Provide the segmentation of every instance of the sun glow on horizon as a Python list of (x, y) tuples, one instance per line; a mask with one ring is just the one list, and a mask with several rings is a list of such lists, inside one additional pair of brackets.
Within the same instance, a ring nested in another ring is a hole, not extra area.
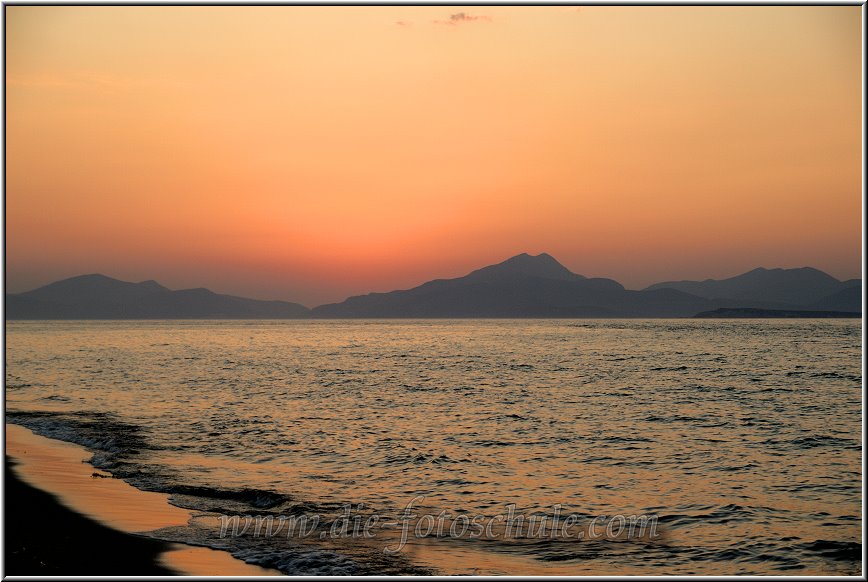
[(455, 276), (522, 252), (548, 252), (576, 273), (613, 278), (634, 289), (660, 280), (732, 276), (754, 267), (817, 267), (843, 279), (859, 276), (861, 265), (861, 7), (594, 7), (354, 7), (8, 6), (6, 10), (6, 250), (8, 291), (21, 291), (67, 276), (96, 271), (127, 280), (155, 279), (172, 288), (205, 286), (222, 292), (315, 305), (370, 291), (406, 288), (432, 278)]

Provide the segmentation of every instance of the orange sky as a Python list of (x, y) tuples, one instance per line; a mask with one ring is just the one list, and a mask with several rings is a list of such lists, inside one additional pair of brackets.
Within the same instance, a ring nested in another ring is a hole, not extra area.
[(76, 274), (98, 272), (128, 280), (155, 279), (172, 288), (206, 286), (216, 291), (316, 305), (352, 294), (412, 286), (432, 278), (455, 276), (521, 252), (549, 252), (577, 273), (615, 278), (633, 289), (664, 279), (724, 277), (754, 268), (816, 266), (841, 279), (861, 276), (861, 7), (118, 7), (11, 7), (6, 7), (6, 286), (12, 293)]

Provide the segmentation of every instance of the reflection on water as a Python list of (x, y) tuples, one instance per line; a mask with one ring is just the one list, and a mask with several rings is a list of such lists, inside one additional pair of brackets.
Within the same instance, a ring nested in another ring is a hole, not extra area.
[(586, 516), (651, 513), (658, 514), (663, 537), (655, 543), (596, 542), (519, 544), (417, 539), (398, 561), (387, 561), (366, 544), (306, 544), (304, 548), (268, 547), (268, 542), (214, 541), (207, 527), (162, 533), (229, 548), (247, 558), (295, 572), (360, 572), (433, 570), (439, 572), (649, 574), (700, 573), (857, 573), (860, 567), (861, 495), (860, 482), (861, 322), (840, 320), (714, 321), (458, 321), (102, 322), (11, 322), (7, 324), (7, 417), (49, 436), (80, 442), (97, 452), (93, 462), (141, 488), (171, 492), (178, 505), (218, 513), (313, 511), (334, 515), (344, 503), (362, 504), (383, 515), (396, 516), (411, 498), (424, 495), (423, 510), (499, 514), (512, 502), (522, 512), (550, 512), (555, 504)]

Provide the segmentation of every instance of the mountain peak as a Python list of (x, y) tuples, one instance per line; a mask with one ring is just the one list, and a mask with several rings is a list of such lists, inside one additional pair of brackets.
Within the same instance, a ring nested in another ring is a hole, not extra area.
[(169, 290), (163, 286), (153, 279), (148, 280), (137, 283), (137, 285), (143, 288), (155, 290)]
[(100, 273), (89, 273), (91, 274), (86, 274), (75, 276), (60, 280), (54, 283), (71, 282), (98, 281), (118, 281), (118, 280)]
[(767, 268), (759, 267), (736, 276), (725, 279), (709, 279), (702, 281), (671, 281), (659, 283), (649, 286), (648, 290), (671, 288), (709, 299), (747, 300), (773, 302), (793, 306), (801, 306), (811, 304), (848, 286), (830, 275), (812, 267), (788, 268)]
[(155, 293), (169, 291), (154, 281), (147, 281), (140, 283), (133, 283), (120, 280), (98, 273), (92, 273), (67, 278), (21, 294), (36, 299), (66, 303), (78, 301), (92, 301), (98, 298), (116, 300), (123, 297), (141, 297)]
[(138, 283), (123, 281), (99, 274), (89, 274), (64, 279), (24, 293), (7, 295), (7, 319), (127, 319), (226, 318), (290, 318), (307, 317), (309, 309), (301, 305), (282, 301), (263, 301), (219, 294), (203, 288), (172, 291), (153, 280), (146, 280)]
[(488, 266), (474, 271), (469, 275), (474, 277), (495, 275), (499, 276), (512, 275), (538, 277), (547, 279), (566, 280), (583, 279), (583, 276), (573, 273), (548, 253), (541, 253), (537, 255), (531, 255), (527, 253), (522, 253), (497, 264)]

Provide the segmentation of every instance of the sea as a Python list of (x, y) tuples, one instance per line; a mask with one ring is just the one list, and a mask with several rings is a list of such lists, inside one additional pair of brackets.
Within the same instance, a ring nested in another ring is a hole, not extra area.
[[(293, 574), (591, 574), (595, 575), (860, 574), (862, 546), (862, 329), (861, 320), (678, 320), (37, 321), (6, 323), (6, 422), (23, 425), (39, 434), (88, 447), (94, 467), (144, 490), (168, 493), (170, 502), (193, 512), (189, 525), (143, 532), (151, 537), (226, 550), (242, 560)], [(646, 524), (644, 531), (627, 532), (630, 523)], [(505, 526), (537, 523), (537, 531)]]

